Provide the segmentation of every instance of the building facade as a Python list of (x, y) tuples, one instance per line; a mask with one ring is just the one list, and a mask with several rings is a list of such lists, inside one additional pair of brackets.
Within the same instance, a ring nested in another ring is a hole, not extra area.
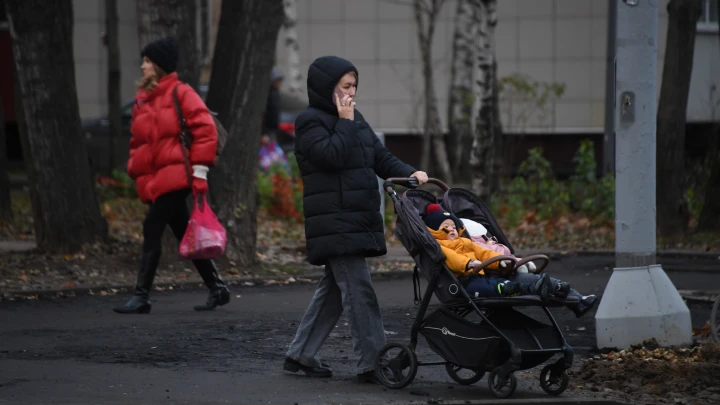
[[(498, 22), (496, 30), (496, 54), (500, 78), (518, 73), (540, 83), (564, 85), (564, 93), (541, 109), (528, 103), (503, 97), (501, 111), (504, 130), (509, 135), (553, 135), (562, 138), (592, 135), (601, 142), (604, 129), (608, 28), (610, 16), (607, 0), (499, 0), (498, 5)], [(416, 26), (410, 0), (299, 0), (297, 6), (298, 19), (296, 27), (300, 48), (300, 63), (302, 73), (316, 57), (332, 54), (347, 58), (355, 63), (360, 73), (358, 106), (377, 131), (382, 131), (390, 137), (418, 134), (423, 122), (423, 85)], [(103, 43), (105, 19), (104, 2), (97, 0), (74, 0), (74, 35), (75, 69), (81, 118), (104, 116), (107, 108), (107, 51)], [(703, 124), (717, 121), (720, 77), (720, 47), (717, 18), (717, 0), (703, 0), (705, 12), (698, 26), (693, 72), (687, 115), (689, 124)], [(439, 16), (432, 49), (435, 83), (443, 128), (447, 128), (447, 107), (456, 0), (447, 0)], [(123, 100), (129, 98), (135, 93), (134, 81), (140, 76), (140, 47), (137, 34), (136, 0), (118, 1)], [(202, 81), (208, 82), (214, 41), (220, 14), (221, 0), (197, 0), (198, 46), (203, 62)], [(0, 43), (3, 105), (9, 106), (7, 73), (9, 40), (7, 21), (0, 21)], [(663, 62), (667, 27), (667, 0), (659, 1), (658, 94)], [(278, 66), (287, 72), (288, 52), (284, 42), (285, 33), (281, 29), (276, 51)]]

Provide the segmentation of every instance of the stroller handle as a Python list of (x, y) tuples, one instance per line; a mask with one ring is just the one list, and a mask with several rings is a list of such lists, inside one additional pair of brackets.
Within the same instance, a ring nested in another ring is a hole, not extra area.
[[(390, 178), (386, 179), (386, 183), (390, 183), (407, 187), (413, 189), (419, 187), (418, 180), (414, 177), (407, 178)], [(429, 184), (433, 184), (439, 187), (442, 191), (446, 191), (450, 188), (447, 184), (440, 180), (435, 178), (429, 178), (428, 181)]]

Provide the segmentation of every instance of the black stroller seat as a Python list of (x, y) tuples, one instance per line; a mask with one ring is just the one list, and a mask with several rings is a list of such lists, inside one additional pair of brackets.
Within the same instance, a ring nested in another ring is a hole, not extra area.
[[(394, 202), (397, 218), (395, 234), (416, 263), (413, 277), (416, 303), (419, 307), (411, 332), (411, 344), (389, 343), (377, 354), (376, 370), (391, 370), (392, 379), (383, 371), (377, 373), (378, 380), (389, 388), (402, 388), (411, 383), (420, 365), (444, 365), (451, 378), (460, 384), (471, 384), (478, 381), (489, 371), (488, 386), (493, 395), (504, 399), (514, 393), (517, 383), (514, 372), (534, 367), (544, 363), (558, 353), (561, 357), (556, 362), (546, 365), (540, 374), (541, 388), (551, 395), (559, 395), (567, 388), (569, 381), (567, 371), (573, 364), (573, 350), (568, 344), (548, 308), (578, 302), (574, 297), (544, 303), (539, 296), (526, 295), (497, 298), (471, 298), (455, 275), (444, 265), (445, 259), (439, 244), (428, 231), (420, 216), (429, 204), (439, 202), (433, 194), (422, 190), (407, 190), (401, 198), (394, 191), (393, 184), (412, 184), (406, 179), (388, 179), (383, 186)], [(485, 204), (473, 194), (466, 190), (455, 192), (438, 179), (430, 179), (430, 183), (437, 185), (446, 192), (442, 202), (445, 206), (458, 206), (476, 218), (502, 243), (513, 249)], [(445, 361), (441, 362), (419, 363), (414, 350), (420, 333), (424, 336), (430, 348)], [(550, 323), (540, 321), (514, 309), (519, 307), (540, 307)], [(436, 296), (442, 305), (426, 316), (432, 296)], [(420, 292), (420, 273), (428, 283), (424, 294)], [(461, 377), (457, 372), (464, 369), (474, 372), (472, 377)], [(475, 313), (481, 320), (473, 322), (465, 317)], [(464, 198), (467, 203), (458, 204), (457, 198)], [(400, 351), (396, 356), (390, 355), (395, 349)]]

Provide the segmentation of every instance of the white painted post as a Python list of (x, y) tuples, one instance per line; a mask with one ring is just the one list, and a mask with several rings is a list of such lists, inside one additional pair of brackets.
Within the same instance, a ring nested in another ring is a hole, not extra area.
[(617, 0), (616, 58), (617, 62), (615, 101), (615, 161), (616, 189), (615, 248), (616, 266), (605, 290), (595, 318), (598, 348), (625, 348), (654, 337), (661, 346), (692, 344), (690, 313), (675, 287), (656, 260), (656, 175), (657, 53), (658, 1)]
[[(385, 192), (382, 187), (384, 182), (385, 181), (378, 176), (378, 182), (380, 194), (380, 212), (382, 216), (383, 220), (383, 227), (385, 223)], [(377, 136), (383, 145), (385, 145), (385, 137), (383, 132), (376, 132)]]

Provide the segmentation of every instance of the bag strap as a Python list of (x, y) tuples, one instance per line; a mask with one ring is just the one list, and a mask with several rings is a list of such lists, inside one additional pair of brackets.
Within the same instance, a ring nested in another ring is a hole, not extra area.
[(183, 155), (186, 172), (189, 186), (192, 187), (192, 177), (188, 153), (188, 142), (189, 130), (187, 127), (185, 118), (181, 110), (180, 102), (178, 96), (178, 90), (179, 84), (173, 88), (173, 102), (174, 106), (181, 130), (179, 136), (179, 138)]

